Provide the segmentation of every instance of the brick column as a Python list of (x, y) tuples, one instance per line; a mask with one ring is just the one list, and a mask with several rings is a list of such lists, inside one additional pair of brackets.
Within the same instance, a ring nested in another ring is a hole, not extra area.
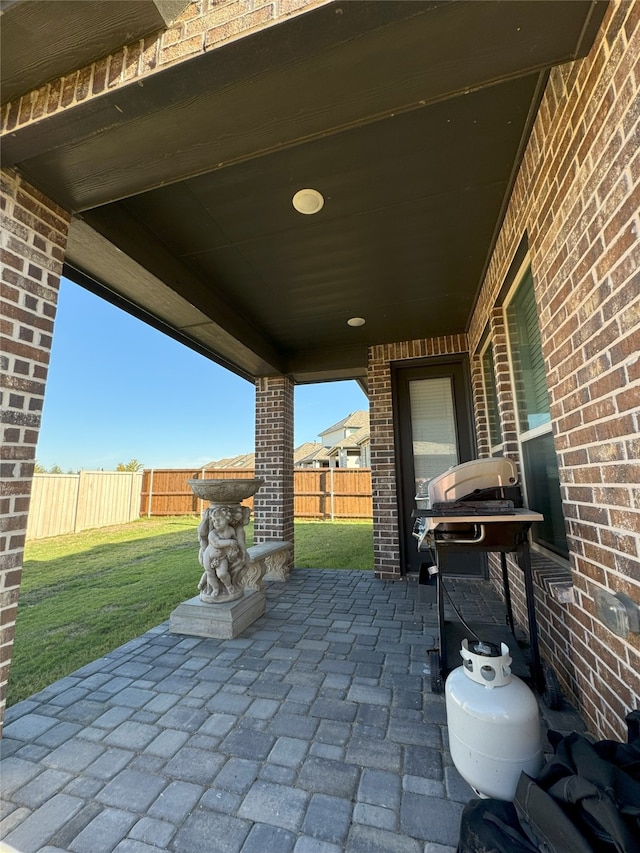
[(391, 385), (391, 365), (386, 346), (376, 346), (369, 349), (368, 382), (370, 408), (371, 466), (373, 517), (374, 569), (376, 577), (391, 580), (400, 578), (400, 556), (397, 488), (395, 468), (395, 441), (393, 417), (393, 403)]
[(294, 541), (294, 483), (293, 460), (293, 383), (287, 376), (259, 377), (256, 382), (255, 475), (266, 481), (254, 498), (254, 540), (256, 544), (277, 540)]
[(2, 430), (1, 471), (4, 484), (0, 507), (0, 720), (2, 724), (13, 643), (31, 487), (59, 287), (70, 215), (25, 183), (13, 171), (3, 170), (1, 174), (0, 195), (3, 221), (0, 239), (1, 280), (2, 284), (0, 307), (2, 340), (0, 405)]

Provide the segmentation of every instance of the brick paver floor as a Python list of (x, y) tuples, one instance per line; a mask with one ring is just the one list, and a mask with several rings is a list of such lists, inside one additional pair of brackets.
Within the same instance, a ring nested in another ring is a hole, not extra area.
[[(370, 572), (297, 569), (287, 583), (268, 583), (266, 614), (233, 641), (170, 634), (167, 622), (7, 710), (3, 741), (1, 775), (4, 800), (0, 837), (22, 853), (252, 853), (454, 853), (463, 805), (474, 794), (452, 766), (447, 750), (444, 697), (429, 693), (424, 654), (438, 632), (435, 606), (422, 600), (417, 584), (379, 581)], [(480, 594), (486, 608), (502, 608), (484, 582), (455, 581), (455, 593), (472, 615)]]

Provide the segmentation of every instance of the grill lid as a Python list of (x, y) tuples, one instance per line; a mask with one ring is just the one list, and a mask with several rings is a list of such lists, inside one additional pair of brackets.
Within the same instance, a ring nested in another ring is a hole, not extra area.
[(454, 502), (472, 496), (473, 492), (490, 488), (514, 486), (518, 480), (516, 464), (512, 460), (502, 457), (494, 457), (485, 459), (474, 460), (460, 464), (449, 469), (429, 482), (428, 491), (431, 506), (438, 502)]

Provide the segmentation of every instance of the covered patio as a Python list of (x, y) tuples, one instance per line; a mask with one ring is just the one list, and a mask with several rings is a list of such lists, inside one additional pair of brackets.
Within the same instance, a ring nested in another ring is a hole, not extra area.
[[(255, 503), (255, 542), (293, 539), (293, 392), (296, 384), (350, 378), (365, 387), (370, 399), (375, 578), (358, 579), (404, 600), (412, 594), (417, 556), (410, 525), (421, 461), (416, 449), (437, 443), (414, 432), (411, 388), (446, 388), (451, 440), (436, 442), (457, 462), (496, 455), (516, 461), (527, 504), (546, 518), (532, 542), (540, 567), (534, 585), (543, 654), (597, 737), (624, 737), (624, 715), (639, 703), (640, 657), (636, 617), (640, 602), (639, 416), (640, 363), (639, 108), (640, 3), (617, 0), (378, 2), (333, 0), (74, 2), (16, 0), (2, 9), (2, 131), (3, 471), (10, 483), (3, 499), (1, 685), (9, 674), (32, 478), (61, 276), (66, 275), (254, 383), (256, 391), (256, 475), (266, 481)], [(388, 699), (383, 715), (419, 710), (394, 705), (393, 685), (353, 683), (338, 700), (357, 707), (370, 686)], [(516, 619), (525, 625), (522, 584), (511, 560)], [(443, 815), (453, 813), (444, 769), (435, 781)], [(467, 571), (496, 578), (497, 563), (490, 561)], [(381, 630), (405, 631), (399, 611)], [(633, 616), (614, 625), (606, 618), (611, 609)], [(302, 786), (303, 824), (313, 790)], [(410, 750), (391, 738), (396, 762)], [(410, 844), (440, 842), (417, 833)], [(18, 747), (42, 755), (46, 745)], [(401, 801), (393, 825), (402, 831)], [(304, 189), (302, 209), (291, 202)], [(424, 787), (403, 796), (429, 796)], [(364, 832), (355, 820), (353, 839)]]
[[(0, 830), (5, 841), (23, 853), (149, 853), (160, 850), (198, 853), (452, 853), (456, 847), (463, 804), (475, 795), (450, 764), (443, 696), (425, 692), (425, 645), (432, 642), (437, 623), (436, 609), (420, 597), (418, 584), (378, 580), (370, 572), (296, 569), (287, 583), (267, 582), (267, 613), (234, 641), (170, 635), (167, 622), (7, 710), (3, 742), (2, 783), (6, 802)], [(480, 612), (502, 621), (504, 608), (486, 583), (461, 579), (450, 584), (454, 600), (467, 620)], [(580, 730), (580, 719), (569, 709), (552, 712), (540, 705), (554, 730)]]

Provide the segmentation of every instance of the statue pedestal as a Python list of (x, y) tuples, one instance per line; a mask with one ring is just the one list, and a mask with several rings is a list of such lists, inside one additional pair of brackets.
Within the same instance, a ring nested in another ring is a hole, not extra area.
[(172, 633), (224, 639), (232, 639), (236, 637), (264, 613), (266, 596), (263, 591), (245, 590), (242, 598), (229, 602), (212, 604), (204, 603), (196, 596), (182, 603), (171, 612), (168, 630)]

